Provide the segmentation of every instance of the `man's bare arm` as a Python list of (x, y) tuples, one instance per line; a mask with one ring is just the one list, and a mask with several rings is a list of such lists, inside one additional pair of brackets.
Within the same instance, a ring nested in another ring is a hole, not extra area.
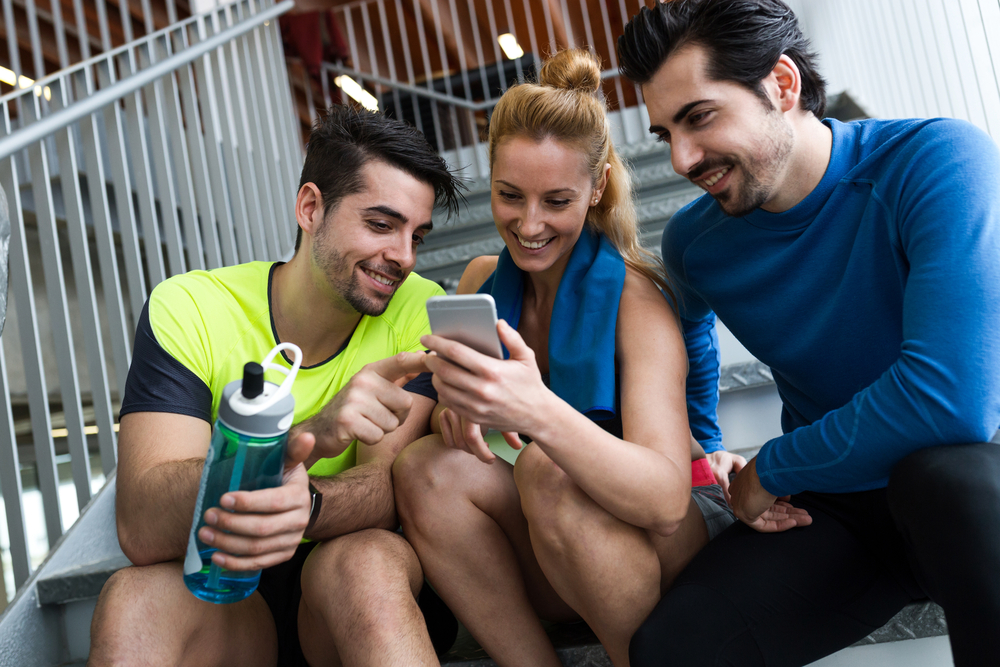
[[(198, 418), (171, 413), (145, 412), (125, 415), (121, 422), (116, 508), (120, 545), (132, 562), (141, 565), (170, 561), (184, 555), (204, 459), (211, 437), (210, 424)], [(404, 353), (366, 366), (338, 393), (331, 407), (331, 433), (323, 444), (339, 453), (354, 438), (370, 436), (378, 445), (361, 445), (357, 458), (363, 469), (344, 479), (343, 489), (335, 482), (320, 482), (324, 487), (323, 517), (332, 517), (331, 537), (364, 527), (396, 523), (389, 471), (396, 454), (409, 442), (425, 433), (434, 401), (405, 391), (392, 382), (404, 383), (408, 376), (424, 370), (422, 354)], [(226, 553), (254, 557), (241, 561), (225, 560), (230, 569), (254, 569), (271, 564), (300, 539), (309, 509), (304, 473), (289, 475), (312, 450), (315, 435), (296, 428), (290, 435), (289, 457), (284, 482), (278, 489), (230, 493), (235, 513), (208, 511), (218, 523), (202, 529), (201, 538)], [(411, 403), (416, 413), (408, 418)]]
[(122, 418), (119, 439), (119, 460), (116, 478), (116, 519), (120, 545), (126, 556), (136, 565), (145, 565), (172, 560), (183, 555), (192, 518), (203, 462), (208, 449), (211, 431), (209, 424), (201, 419), (180, 414), (143, 412), (127, 414)]
[[(117, 479), (116, 518), (120, 544), (127, 557), (136, 565), (147, 565), (171, 560), (184, 556), (201, 474), (210, 439), (209, 423), (196, 418), (170, 413), (129, 413), (122, 419)], [(308, 519), (309, 505), (305, 471), (301, 463), (311, 451), (314, 439), (308, 435), (289, 444), (282, 486), (272, 489), (230, 492), (222, 497), (223, 505), (230, 496), (232, 513), (209, 507), (206, 513), (218, 518), (214, 528), (204, 527), (199, 534), (202, 540), (220, 549), (212, 558), (229, 569), (260, 569), (286, 560), (293, 554)]]
[(429, 418), (436, 404), (432, 399), (416, 394), (411, 394), (413, 401), (409, 414), (402, 425), (375, 445), (358, 444), (357, 453), (358, 465), (335, 476), (310, 479), (315, 487), (323, 493), (321, 512), (314, 526), (306, 533), (306, 537), (316, 540), (324, 540), (368, 528), (394, 529), (397, 523), (391, 475), (391, 466), (397, 455), (405, 446), (429, 432)]

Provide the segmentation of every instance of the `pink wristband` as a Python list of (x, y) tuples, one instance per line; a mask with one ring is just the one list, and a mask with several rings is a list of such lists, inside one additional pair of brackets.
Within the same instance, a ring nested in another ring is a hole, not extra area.
[(717, 481), (712, 471), (709, 463), (707, 459), (697, 459), (692, 461), (691, 465), (692, 471), (692, 487), (717, 484)]

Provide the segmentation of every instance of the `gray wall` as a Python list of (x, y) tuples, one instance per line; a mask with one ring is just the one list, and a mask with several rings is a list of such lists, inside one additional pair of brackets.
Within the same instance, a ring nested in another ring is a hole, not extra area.
[(820, 56), (820, 69), (829, 82), (830, 92), (847, 91), (872, 117), (953, 117), (971, 121), (1000, 143), (1000, 0), (790, 0), (790, 4), (800, 18), (804, 31), (811, 39)]

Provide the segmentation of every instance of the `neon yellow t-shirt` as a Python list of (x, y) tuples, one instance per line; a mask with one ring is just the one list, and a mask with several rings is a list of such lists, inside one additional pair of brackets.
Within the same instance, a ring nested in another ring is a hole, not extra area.
[[(276, 263), (255, 262), (209, 271), (194, 271), (168, 279), (153, 289), (137, 328), (135, 348), (120, 414), (143, 411), (172, 412), (200, 417), (214, 424), (223, 388), (231, 381), (241, 378), (245, 362), (262, 360), (278, 342), (270, 310), (270, 283)], [(363, 316), (345, 347), (325, 362), (300, 369), (292, 389), (295, 405), (294, 423), (299, 423), (320, 411), (363, 365), (406, 351), (421, 351), (420, 337), (430, 332), (425, 306), (427, 298), (445, 293), (438, 285), (412, 272), (395, 294), (385, 312), (377, 317)], [(338, 457), (320, 460), (311, 467), (310, 474), (324, 476), (336, 474), (356, 464), (356, 441)], [(272, 370), (266, 378), (279, 384), (285, 376)], [(287, 367), (292, 366), (286, 358), (276, 358)]]

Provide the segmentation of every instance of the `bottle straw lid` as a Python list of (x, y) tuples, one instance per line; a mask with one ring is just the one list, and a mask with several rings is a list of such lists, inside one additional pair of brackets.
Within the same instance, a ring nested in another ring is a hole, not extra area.
[[(284, 373), (287, 377), (275, 391), (268, 391), (270, 383), (265, 384), (262, 388), (262, 393), (251, 396), (246, 396), (246, 375), (248, 363), (244, 370), (244, 386), (243, 391), (236, 393), (229, 399), (229, 403), (234, 412), (243, 416), (249, 416), (257, 414), (266, 410), (290, 394), (292, 385), (301, 366), (302, 356), (301, 350), (296, 344), (285, 342), (274, 347), (260, 364), (261, 372), (259, 378), (263, 383), (263, 373), (267, 370), (275, 370)], [(279, 364), (273, 363), (274, 358), (283, 350), (287, 350), (292, 353), (294, 360), (290, 370)]]
[(243, 381), (241, 393), (244, 398), (248, 400), (252, 400), (264, 392), (264, 370), (262, 366), (256, 362), (249, 362), (244, 365)]
[[(295, 401), (291, 393), (291, 388), (301, 364), (302, 354), (298, 347), (290, 343), (282, 343), (272, 349), (261, 364), (250, 362), (244, 368), (244, 377), (231, 382), (224, 388), (218, 410), (218, 419), (230, 429), (252, 437), (269, 438), (279, 436), (288, 431), (294, 418)], [(263, 375), (266, 370), (277, 370), (287, 375), (281, 385), (264, 381)], [(283, 350), (290, 351), (294, 360), (291, 370), (272, 360)], [(252, 385), (260, 381), (260, 391)], [(250, 391), (247, 397), (248, 384)]]

